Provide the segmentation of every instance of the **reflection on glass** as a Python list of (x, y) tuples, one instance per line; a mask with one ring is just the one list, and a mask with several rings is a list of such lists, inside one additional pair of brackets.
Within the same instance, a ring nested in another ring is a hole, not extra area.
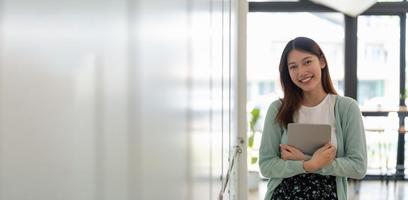
[(396, 16), (360, 16), (358, 19), (358, 63), (357, 67), (358, 81), (358, 94), (357, 98), (362, 109), (369, 110), (376, 110), (397, 109), (399, 102), (399, 18)]

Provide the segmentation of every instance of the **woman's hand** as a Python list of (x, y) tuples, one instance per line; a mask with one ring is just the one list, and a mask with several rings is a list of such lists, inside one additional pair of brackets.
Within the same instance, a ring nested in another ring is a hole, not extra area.
[(294, 147), (291, 146), (286, 144), (281, 144), (280, 146), (281, 154), (281, 158), (284, 160), (305, 160), (305, 156), (304, 153)]
[[(304, 165), (306, 171), (311, 172), (318, 170), (330, 164), (335, 159), (336, 153), (336, 147), (331, 144), (326, 144), (315, 152), (312, 157), (309, 161), (306, 161)], [(307, 166), (313, 166), (310, 168), (311, 167), (306, 167), (306, 162), (307, 162)]]

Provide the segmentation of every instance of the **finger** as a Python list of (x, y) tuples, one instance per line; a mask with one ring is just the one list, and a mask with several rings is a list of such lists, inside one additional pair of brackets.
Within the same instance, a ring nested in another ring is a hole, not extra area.
[(331, 144), (327, 146), (327, 149), (330, 150), (334, 150), (335, 148), (335, 146)]
[(288, 151), (291, 151), (291, 147), (288, 145), (282, 145), (282, 148)]
[(335, 146), (331, 145), (328, 149), (329, 150), (332, 152), (336, 152), (336, 150), (337, 150)]
[(316, 152), (323, 152), (328, 148), (325, 146), (320, 147), (317, 151), (316, 149)]
[(287, 149), (291, 152), (299, 151), (297, 148), (289, 145), (284, 146), (287, 148), (285, 149)]
[(337, 149), (333, 148), (331, 153), (332, 153), (333, 156), (336, 156), (337, 151), (335, 150)]
[(329, 148), (333, 146), (330, 142), (328, 144), (327, 142), (324, 146), (324, 147)]
[(328, 148), (321, 151), (328, 153), (329, 154), (335, 154), (336, 152), (337, 151), (333, 148)]
[(325, 150), (329, 149), (331, 146), (331, 145), (332, 144), (328, 143), (326, 144), (322, 147), (320, 149), (324, 151)]
[(288, 150), (282, 147), (280, 149), (282, 153), (284, 152), (288, 152)]
[(281, 153), (281, 157), (283, 160), (287, 160), (288, 156), (287, 153), (283, 152)]
[(288, 149), (290, 146), (286, 144), (280, 144), (280, 147), (286, 149)]

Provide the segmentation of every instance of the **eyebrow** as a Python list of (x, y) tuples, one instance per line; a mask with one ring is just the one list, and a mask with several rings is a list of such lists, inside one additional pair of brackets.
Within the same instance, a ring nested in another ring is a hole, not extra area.
[[(312, 57), (313, 56), (306, 56), (306, 57), (301, 60), (303, 61)], [(295, 62), (294, 62), (290, 62), (286, 65), (295, 64)]]

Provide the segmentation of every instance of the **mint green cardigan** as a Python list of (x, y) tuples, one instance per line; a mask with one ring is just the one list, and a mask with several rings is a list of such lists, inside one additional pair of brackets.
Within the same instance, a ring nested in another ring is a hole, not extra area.
[[(331, 164), (320, 170), (314, 173), (325, 175), (331, 175), (336, 176), (337, 194), (339, 200), (347, 200), (347, 177), (357, 179), (361, 179), (365, 176), (367, 168), (367, 155), (365, 134), (360, 110), (356, 101), (348, 97), (336, 96), (335, 111), (336, 127), (337, 149), (336, 158)], [(270, 200), (274, 190), (281, 182), (285, 178), (294, 176), (302, 173), (306, 173), (303, 167), (303, 161), (286, 161), (280, 158), (280, 149), (279, 144), (283, 144), (287, 143), (287, 130), (278, 124), (275, 119), (278, 111), (281, 105), (281, 101), (277, 100), (272, 103), (267, 112), (261, 142), (259, 154), (259, 164), (261, 173), (264, 177), (269, 178), (267, 192), (265, 196), (265, 200)]]

